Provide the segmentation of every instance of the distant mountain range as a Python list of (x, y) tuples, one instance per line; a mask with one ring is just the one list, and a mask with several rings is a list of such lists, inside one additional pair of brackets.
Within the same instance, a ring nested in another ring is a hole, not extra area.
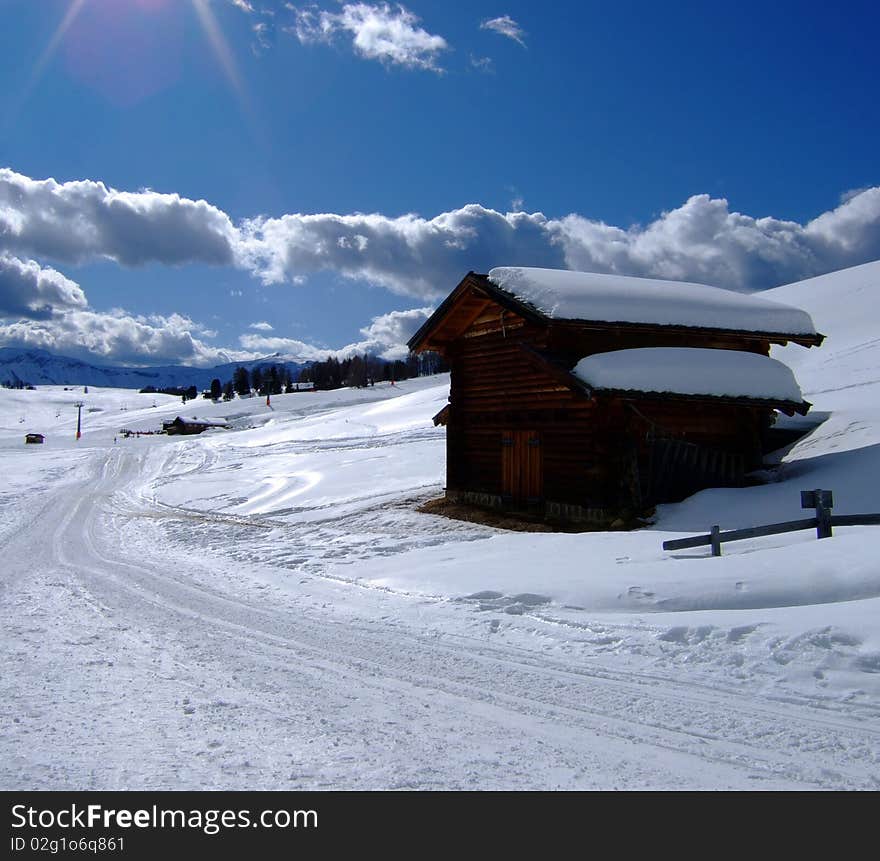
[(93, 365), (75, 358), (56, 355), (44, 350), (0, 347), (0, 384), (61, 385), (89, 385), (101, 387), (140, 389), (149, 386), (160, 388), (196, 386), (200, 390), (209, 388), (212, 380), (217, 378), (223, 383), (232, 378), (235, 369), (241, 366), (250, 369), (257, 366), (274, 364), (288, 369), (294, 379), (307, 364), (285, 361), (276, 355), (252, 361), (231, 363), (205, 368), (182, 366), (134, 367)]

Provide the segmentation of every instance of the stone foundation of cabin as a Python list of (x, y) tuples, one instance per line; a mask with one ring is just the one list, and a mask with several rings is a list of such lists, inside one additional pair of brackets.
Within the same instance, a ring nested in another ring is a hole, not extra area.
[(600, 529), (607, 528), (622, 521), (628, 523), (632, 518), (632, 512), (621, 512), (606, 508), (589, 507), (568, 503), (548, 501), (520, 504), (513, 504), (502, 495), (466, 490), (447, 490), (445, 497), (450, 503), (487, 509), (514, 517), (522, 517), (531, 520), (537, 519), (550, 523), (578, 524), (590, 528)]
[(474, 505), (480, 507), (501, 510), (504, 506), (503, 500), (501, 495), (480, 492), (466, 491), (447, 490), (446, 495), (446, 499), (457, 504)]
[(598, 526), (609, 524), (620, 518), (620, 514), (605, 508), (586, 507), (574, 504), (548, 501), (545, 505), (545, 518), (553, 520), (594, 524)]

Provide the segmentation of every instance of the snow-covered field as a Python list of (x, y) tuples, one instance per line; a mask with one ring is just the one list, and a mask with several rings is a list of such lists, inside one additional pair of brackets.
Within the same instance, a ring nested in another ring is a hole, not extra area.
[[(880, 784), (880, 527), (842, 527), (826, 542), (807, 531), (730, 544), (716, 560), (705, 550), (664, 552), (662, 541), (686, 534), (800, 518), (800, 489), (833, 489), (836, 513), (880, 511), (880, 348), (872, 299), (880, 288), (880, 262), (768, 292), (766, 297), (803, 307), (828, 337), (821, 349), (779, 348), (772, 353), (794, 369), (805, 398), (815, 405), (805, 420), (814, 430), (791, 449), (764, 486), (702, 492), (680, 504), (661, 507), (653, 527), (630, 533), (510, 533), (415, 512), (418, 504), (443, 492), (444, 432), (430, 421), (448, 397), (447, 376), (359, 390), (297, 394), (216, 404), (116, 390), (0, 391), (0, 517), (2, 638), (0, 788), (878, 788)], [(118, 437), (119, 428), (154, 430), (179, 413), (229, 421), (231, 428), (193, 437)], [(75, 441), (76, 399), (83, 399), (83, 439)], [(30, 430), (48, 435), (43, 447), (22, 444)]]

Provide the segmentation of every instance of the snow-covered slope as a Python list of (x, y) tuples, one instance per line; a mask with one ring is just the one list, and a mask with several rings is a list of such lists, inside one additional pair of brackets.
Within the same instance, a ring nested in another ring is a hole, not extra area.
[[(772, 291), (786, 302), (806, 309), (828, 336), (823, 348), (792, 347), (774, 352), (794, 367), (814, 410), (806, 421), (818, 426), (785, 455), (773, 481), (759, 487), (706, 490), (677, 505), (661, 506), (654, 528), (631, 534), (544, 535), (499, 533), (476, 527), (464, 529), (430, 516), (398, 513), (397, 536), (379, 538), (364, 511), (374, 512), (376, 501), (441, 492), (444, 465), (443, 432), (429, 422), (446, 398), (445, 384), (374, 406), (358, 405), (303, 417), (279, 415), (261, 428), (231, 437), (215, 437), (191, 457), (202, 459), (210, 448), (212, 468), (194, 470), (191, 459), (177, 480), (177, 468), (167, 466), (154, 492), (166, 504), (234, 514), (254, 514), (295, 522), (310, 541), (309, 569), (378, 586), (457, 598), (469, 594), (493, 593), (499, 609), (522, 613), (527, 605), (510, 596), (540, 595), (563, 616), (562, 604), (584, 608), (576, 612), (674, 613), (651, 624), (688, 628), (692, 612), (722, 611), (720, 616), (700, 618), (725, 636), (730, 625), (761, 610), (763, 620), (798, 632), (818, 622), (843, 625), (860, 644), (872, 628), (880, 593), (880, 528), (842, 528), (832, 542), (818, 542), (808, 531), (726, 545), (723, 559), (708, 559), (708, 552), (668, 553), (661, 550), (662, 540), (685, 533), (704, 532), (716, 522), (726, 529), (801, 517), (799, 490), (818, 487), (833, 489), (838, 513), (880, 510), (875, 487), (880, 468), (880, 423), (873, 386), (880, 371), (880, 350), (868, 331), (877, 264)], [(321, 547), (327, 531), (308, 525), (323, 521), (329, 509), (346, 518), (329, 554)], [(802, 611), (770, 609), (791, 605)]]
[(859, 409), (880, 403), (880, 324), (880, 309), (880, 260), (770, 290), (760, 294), (774, 301), (797, 304), (810, 312), (818, 330), (826, 334), (826, 339), (821, 348), (805, 350), (795, 345), (773, 349), (773, 356), (791, 367), (801, 382), (805, 397), (816, 401), (817, 407), (825, 409), (839, 407)]
[[(0, 752), (3, 788), (131, 787), (209, 787), (656, 787), (876, 787), (880, 747), (880, 527), (839, 528), (824, 542), (808, 531), (727, 544), (720, 559), (703, 550), (663, 552), (663, 540), (721, 525), (723, 529), (801, 517), (799, 490), (819, 487), (834, 490), (836, 512), (880, 511), (875, 484), (880, 468), (880, 343), (872, 334), (880, 264), (871, 264), (767, 293), (808, 311), (828, 340), (821, 348), (773, 351), (794, 370), (812, 409), (810, 434), (776, 458), (781, 463), (768, 483), (748, 488), (708, 490), (658, 511), (655, 525), (637, 532), (565, 534), (512, 533), (417, 512), (417, 503), (442, 493), (446, 434), (430, 420), (448, 398), (448, 375), (359, 390), (301, 394), (187, 405), (186, 413), (227, 420), (232, 428), (185, 439), (150, 436), (112, 441), (120, 424), (147, 431), (182, 410), (178, 400), (89, 389), (82, 441), (74, 441), (76, 391), (0, 392), (0, 538), (4, 551), (1, 699), (22, 722), (8, 724)], [(48, 432), (45, 446), (24, 446), (24, 429)]]

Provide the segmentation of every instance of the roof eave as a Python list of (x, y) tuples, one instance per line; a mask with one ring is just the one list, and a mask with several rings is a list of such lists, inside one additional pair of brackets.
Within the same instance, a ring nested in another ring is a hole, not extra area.
[(721, 396), (705, 394), (688, 394), (682, 393), (615, 389), (603, 388), (592, 388), (594, 394), (620, 398), (624, 400), (655, 400), (660, 398), (686, 401), (691, 402), (703, 402), (718, 405), (722, 404), (779, 410), (790, 416), (796, 413), (805, 416), (812, 406), (811, 402), (803, 401), (798, 402), (769, 398), (756, 398), (731, 396), (727, 395)]
[(516, 313), (528, 320), (544, 325), (561, 324), (587, 328), (606, 329), (610, 326), (635, 332), (660, 329), (673, 332), (735, 335), (752, 338), (759, 338), (778, 345), (784, 345), (791, 342), (807, 347), (820, 346), (826, 337), (822, 333), (812, 333), (766, 332), (715, 327), (687, 326), (676, 324), (638, 323), (626, 321), (607, 321), (576, 318), (552, 318), (534, 306), (519, 299), (513, 294), (499, 287), (489, 280), (488, 275), (470, 271), (406, 344), (413, 353), (426, 349), (424, 343), (431, 331), (439, 325), (467, 286), (479, 287), (503, 307)]
[(510, 294), (491, 283), (486, 275), (470, 271), (438, 307), (406, 344), (411, 352), (418, 352), (431, 348), (424, 346), (431, 332), (439, 326), (464, 291), (470, 287), (481, 290), (503, 307), (514, 312), (531, 321), (546, 324), (550, 322), (550, 318), (531, 306), (520, 301)]
[(556, 323), (582, 328), (607, 329), (611, 327), (637, 332), (660, 329), (670, 332), (695, 333), (715, 335), (731, 335), (764, 340), (783, 346), (791, 342), (807, 347), (820, 346), (826, 335), (819, 333), (795, 333), (773, 332), (715, 327), (689, 326), (678, 324), (642, 323), (623, 321), (608, 321), (573, 318), (544, 318)]
[(483, 274), (469, 273), (473, 277), (479, 279), (482, 285), (503, 304), (523, 315), (548, 323), (560, 323), (586, 327), (607, 328), (611, 326), (637, 331), (660, 328), (666, 330), (693, 333), (729, 334), (760, 338), (783, 345), (791, 341), (807, 347), (821, 345), (826, 335), (816, 332), (793, 333), (789, 332), (768, 332), (717, 327), (689, 326), (678, 324), (641, 323), (629, 321), (590, 320), (579, 318), (550, 317), (535, 307), (516, 298), (516, 296), (500, 288), (488, 279), (488, 275)]

